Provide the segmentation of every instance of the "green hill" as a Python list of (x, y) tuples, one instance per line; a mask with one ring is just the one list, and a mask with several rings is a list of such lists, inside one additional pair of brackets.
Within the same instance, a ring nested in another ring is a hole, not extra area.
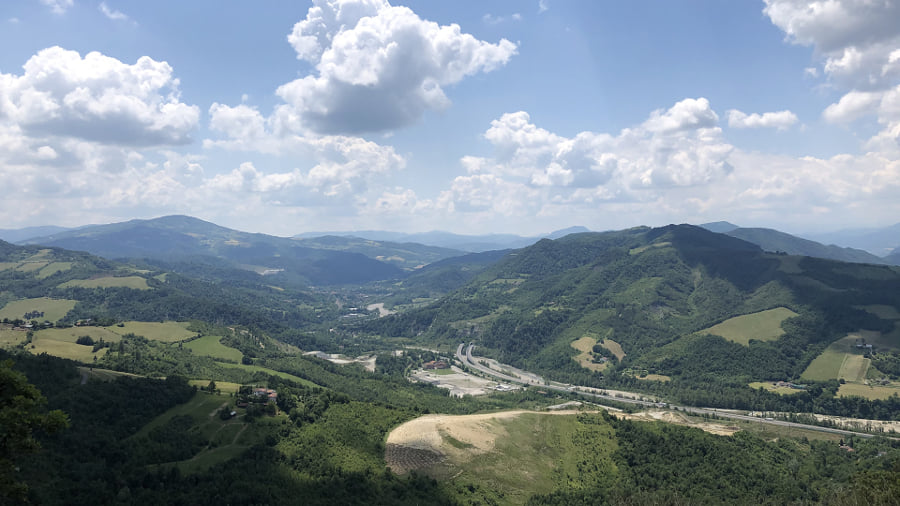
[[(717, 384), (745, 385), (751, 381), (796, 379), (827, 344), (859, 329), (890, 332), (894, 323), (858, 308), (859, 304), (882, 304), (900, 309), (900, 271), (892, 267), (838, 262), (814, 258), (768, 253), (755, 244), (688, 225), (673, 225), (656, 229), (640, 228), (608, 233), (575, 234), (554, 241), (543, 240), (530, 247), (512, 252), (456, 291), (432, 305), (366, 324), (369, 330), (391, 336), (417, 337), (421, 341), (451, 344), (474, 339), (486, 355), (563, 380), (600, 386), (627, 383), (623, 373), (634, 368), (676, 379), (668, 388)], [(579, 367), (571, 343), (585, 336), (619, 342), (627, 357), (601, 373)], [(776, 308), (796, 314), (775, 326), (761, 324), (758, 336), (751, 325), (737, 338), (698, 332), (735, 317)]]

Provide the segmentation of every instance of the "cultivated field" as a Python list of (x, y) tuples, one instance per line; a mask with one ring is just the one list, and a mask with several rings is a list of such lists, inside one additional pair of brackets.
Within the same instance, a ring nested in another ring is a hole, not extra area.
[(697, 333), (717, 335), (733, 342), (747, 346), (751, 339), (766, 341), (778, 339), (784, 332), (781, 326), (783, 321), (798, 314), (789, 309), (782, 307), (761, 311), (761, 312), (734, 317)]
[(22, 319), (27, 312), (37, 311), (44, 312), (44, 316), (35, 319), (39, 321), (45, 321), (55, 322), (61, 319), (76, 306), (77, 301), (64, 299), (52, 299), (44, 297), (40, 298), (27, 299), (10, 302), (0, 310), (0, 321), (4, 318), (15, 319)]
[(214, 358), (234, 361), (239, 363), (244, 355), (238, 350), (221, 344), (222, 337), (209, 335), (183, 343), (184, 347), (188, 348), (196, 355), (204, 355)]
[(163, 342), (174, 342), (183, 341), (197, 335), (196, 332), (188, 330), (189, 322), (179, 322), (169, 321), (161, 323), (159, 322), (142, 322), (130, 321), (120, 325), (106, 327), (107, 329), (120, 335), (124, 335), (130, 333), (144, 337), (150, 340), (155, 340)]
[(150, 288), (145, 278), (138, 276), (127, 276), (121, 277), (108, 276), (85, 280), (71, 280), (58, 286), (61, 288), (75, 287), (90, 288), (112, 288), (116, 287), (129, 288), (141, 290), (149, 290)]
[(856, 339), (872, 333), (857, 333), (850, 334), (828, 346), (820, 355), (813, 360), (800, 377), (807, 380), (824, 381), (831, 379), (842, 379), (846, 381), (863, 382), (871, 360), (862, 357), (863, 353), (855, 348)]

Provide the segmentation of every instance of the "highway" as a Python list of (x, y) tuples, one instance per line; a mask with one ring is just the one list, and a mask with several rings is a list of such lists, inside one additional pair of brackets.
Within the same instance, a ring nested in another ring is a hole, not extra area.
[(875, 435), (834, 428), (816, 426), (780, 420), (768, 419), (752, 416), (720, 411), (713, 408), (682, 406), (624, 397), (588, 392), (579, 390), (574, 386), (555, 382), (547, 384), (528, 382), (521, 379), (504, 374), (477, 363), (472, 354), (475, 344), (460, 343), (456, 352), (456, 358), (465, 366), (506, 382), (524, 385), (539, 386), (543, 389), (572, 393), (583, 396), (650, 407), (660, 407), (664, 406), (669, 409), (676, 410), (700, 416), (707, 415), (723, 418), (787, 427), (868, 438), (876, 437)]

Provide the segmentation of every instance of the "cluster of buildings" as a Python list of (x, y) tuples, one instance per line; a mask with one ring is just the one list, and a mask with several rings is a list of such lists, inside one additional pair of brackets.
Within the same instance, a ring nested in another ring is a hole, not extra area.
[(423, 364), (423, 369), (427, 370), (446, 369), (450, 367), (449, 363), (443, 360), (432, 360)]

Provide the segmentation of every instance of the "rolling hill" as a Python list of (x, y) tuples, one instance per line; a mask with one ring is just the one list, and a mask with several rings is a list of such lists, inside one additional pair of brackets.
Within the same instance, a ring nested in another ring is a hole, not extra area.
[(107, 225), (93, 226), (28, 240), (28, 244), (37, 244), (87, 252), (110, 259), (135, 258), (169, 262), (169, 267), (177, 270), (177, 262), (198, 262), (216, 265), (221, 263), (211, 259), (224, 259), (232, 267), (240, 267), (297, 284), (306, 283), (316, 285), (353, 284), (403, 277), (403, 269), (356, 252), (306, 247), (294, 240), (261, 234), (240, 232), (187, 216), (168, 216), (151, 220), (135, 220)]

